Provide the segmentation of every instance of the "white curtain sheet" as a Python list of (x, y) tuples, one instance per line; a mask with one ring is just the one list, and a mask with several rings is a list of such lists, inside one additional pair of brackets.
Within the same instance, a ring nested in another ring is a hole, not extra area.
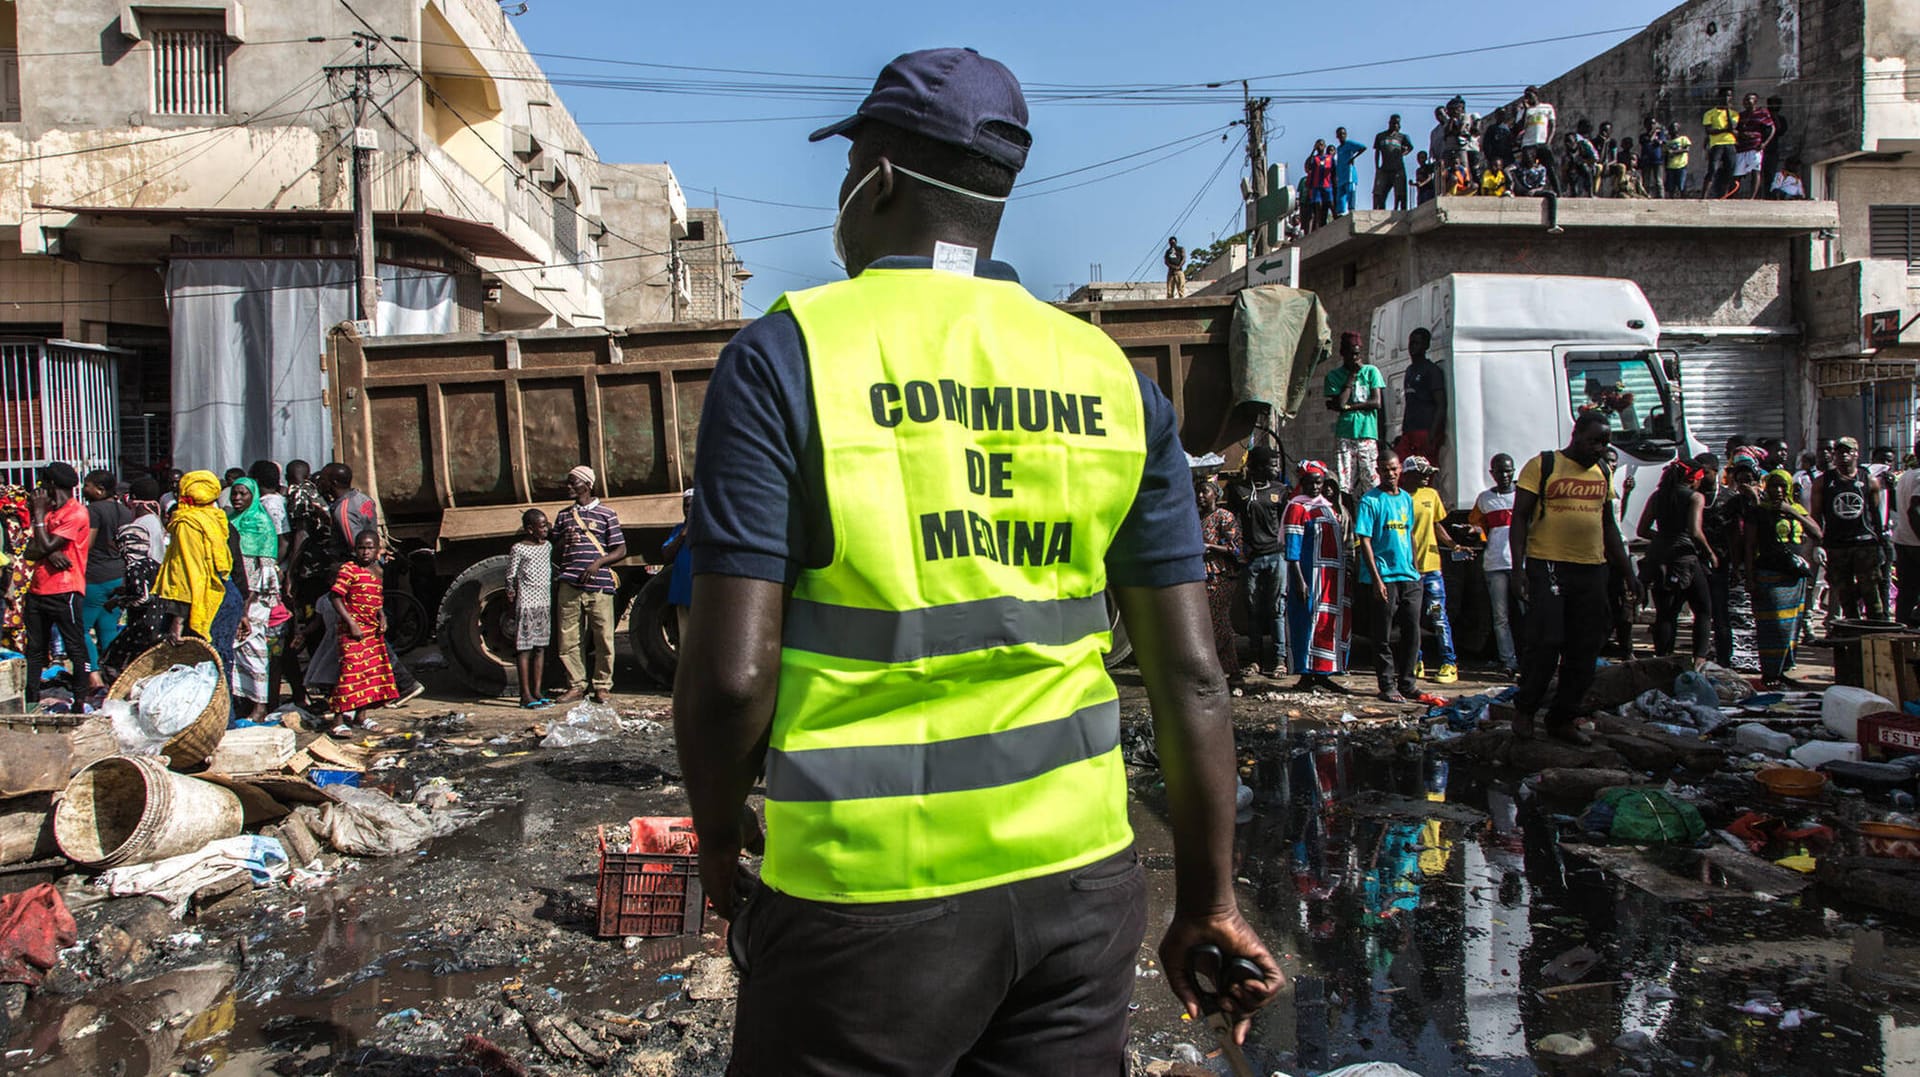
[[(256, 459), (307, 459), (316, 469), (332, 457), (330, 420), (323, 403), (325, 380), (322, 365), (328, 328), (353, 317), (354, 265), (345, 259), (175, 259), (168, 264), (168, 293), (171, 321), (174, 462), (181, 469), (245, 467)], [(382, 335), (453, 332), (457, 322), (454, 278), (448, 274), (384, 264), (377, 267), (382, 287), (377, 324)]]

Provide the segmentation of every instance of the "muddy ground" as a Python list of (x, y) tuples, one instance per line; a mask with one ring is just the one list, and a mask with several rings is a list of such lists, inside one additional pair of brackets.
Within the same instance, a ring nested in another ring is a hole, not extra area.
[[(1449, 753), (1412, 716), (1355, 698), (1297, 695), (1257, 680), (1234, 706), (1244, 778), (1255, 796), (1239, 833), (1241, 903), (1283, 962), (1290, 986), (1256, 1022), (1247, 1051), (1257, 1073), (1314, 1073), (1365, 1060), (1393, 1061), (1419, 1073), (1920, 1073), (1920, 1018), (1902, 968), (1871, 960), (1877, 946), (1909, 954), (1906, 926), (1864, 910), (1702, 884), (1656, 896), (1563, 847), (1573, 821), (1523, 797), (1516, 774)], [(670, 732), (640, 734), (568, 749), (538, 748), (527, 714), (501, 701), (468, 699), (441, 673), (396, 724), (416, 735), (402, 766), (368, 775), (403, 798), (432, 776), (451, 778), (474, 822), (408, 856), (357, 860), (329, 854), (330, 877), (244, 893), (183, 922), (146, 897), (105, 900), (76, 908), (82, 940), (12, 1021), (0, 1070), (29, 1073), (408, 1074), (722, 1074), (735, 990), (717, 919), (698, 935), (630, 943), (596, 937), (596, 828), (636, 816), (685, 814)], [(1153, 928), (1139, 958), (1132, 1036), (1136, 1073), (1228, 1072), (1205, 1029), (1182, 1019), (1155, 965)], [(1152, 924), (1164, 923), (1171, 903), (1172, 851), (1137, 678), (1123, 671), (1135, 829), (1151, 882)], [(624, 712), (662, 716), (664, 696), (621, 695)], [(456, 746), (434, 734), (450, 711), (468, 715)], [(0, 874), (4, 890), (54, 877)], [(1502, 687), (1470, 682), (1448, 688), (1449, 696)]]

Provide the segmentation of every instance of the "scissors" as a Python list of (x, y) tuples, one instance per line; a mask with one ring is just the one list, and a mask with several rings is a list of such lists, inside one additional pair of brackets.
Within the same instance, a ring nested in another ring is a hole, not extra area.
[(1222, 998), (1240, 983), (1261, 981), (1264, 977), (1258, 966), (1244, 958), (1227, 959), (1219, 947), (1211, 944), (1199, 944), (1188, 951), (1188, 966), (1206, 1022), (1211, 1027), (1235, 1077), (1256, 1077), (1234, 1037), (1232, 1025), (1222, 1007)]

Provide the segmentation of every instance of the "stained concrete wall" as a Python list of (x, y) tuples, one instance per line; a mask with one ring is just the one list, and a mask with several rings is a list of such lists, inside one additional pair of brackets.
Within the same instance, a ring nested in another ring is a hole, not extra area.
[(1862, 59), (1868, 2), (1892, 15), (1897, 8), (1912, 8), (1916, 0), (1695, 0), (1669, 11), (1624, 43), (1542, 85), (1543, 96), (1555, 106), (1567, 126), (1580, 118), (1611, 122), (1620, 134), (1639, 133), (1648, 114), (1678, 122), (1704, 158), (1703, 112), (1717, 104), (1719, 87), (1785, 98), (1789, 145), (1810, 164), (1863, 149)]
[(690, 296), (682, 315), (683, 320), (722, 320), (742, 317), (741, 282), (735, 281), (731, 275), (742, 266), (728, 238), (726, 228), (718, 209), (709, 207), (691, 207), (688, 212), (690, 224), (696, 226), (703, 238), (695, 241), (691, 236), (680, 245), (681, 258), (686, 262)]
[(599, 199), (608, 234), (603, 244), (609, 259), (604, 266), (603, 286), (607, 323), (618, 327), (671, 321), (673, 314), (668, 267), (674, 221), (668, 193), (675, 181), (670, 167), (662, 163), (643, 164), (602, 164), (601, 175), (606, 188)]
[(1335, 332), (1351, 329), (1368, 334), (1376, 306), (1449, 273), (1509, 273), (1620, 277), (1638, 282), (1663, 325), (1778, 328), (1796, 324), (1791, 295), (1796, 240), (1787, 235), (1695, 229), (1622, 228), (1573, 231), (1555, 237), (1538, 228), (1450, 226), (1419, 233), (1410, 232), (1339, 244), (1327, 251), (1311, 251), (1303, 261), (1300, 286), (1316, 292), (1327, 307)]
[[(344, 136), (353, 121), (350, 107), (339, 101), (345, 83), (328, 84), (321, 69), (355, 60), (350, 34), (363, 26), (339, 5), (297, 0), (245, 0), (243, 26), (234, 22), (228, 0), (167, 0), (164, 16), (114, 0), (63, 0), (57, 3), (0, 4), (0, 16), (15, 16), (20, 47), (22, 119), (0, 130), (0, 227), (21, 224), (22, 249), (37, 253), (40, 228), (70, 224), (35, 212), (32, 204), (345, 210), (350, 204)], [(602, 313), (596, 250), (583, 233), (578, 263), (555, 257), (552, 191), (577, 202), (580, 218), (598, 216), (598, 162), (588, 142), (497, 5), (489, 0), (367, 0), (354, 6), (378, 32), (409, 39), (371, 52), (372, 62), (401, 68), (372, 82), (388, 116), (368, 122), (379, 136), (374, 202), (382, 210), (432, 210), (493, 225), (533, 254), (541, 267), (481, 257), (478, 268), (499, 280), (510, 294), (500, 306), (520, 325), (599, 323)], [(152, 46), (126, 33), (129, 18), (141, 34), (180, 12), (199, 12), (239, 35), (228, 57), (228, 112), (223, 116), (163, 116), (152, 114)], [(468, 102), (474, 128), (446, 141), (416, 69)], [(543, 150), (539, 157), (515, 157), (511, 129), (530, 129)]]

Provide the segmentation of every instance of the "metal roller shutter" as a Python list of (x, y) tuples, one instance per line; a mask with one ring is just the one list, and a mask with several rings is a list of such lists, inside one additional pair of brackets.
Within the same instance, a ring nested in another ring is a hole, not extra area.
[(1792, 440), (1797, 436), (1789, 418), (1789, 401), (1798, 395), (1793, 381), (1789, 346), (1775, 339), (1687, 338), (1663, 340), (1660, 346), (1673, 349), (1679, 355), (1686, 416), (1690, 433), (1716, 455), (1724, 453), (1727, 438), (1740, 433), (1752, 438), (1783, 437)]

